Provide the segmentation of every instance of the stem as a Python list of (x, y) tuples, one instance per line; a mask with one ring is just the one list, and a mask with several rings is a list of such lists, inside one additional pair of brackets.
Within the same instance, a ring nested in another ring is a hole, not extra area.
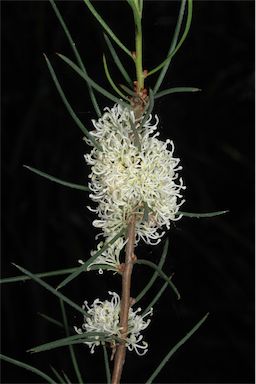
[(139, 26), (138, 24), (136, 27), (136, 36), (135, 40), (136, 48), (136, 57), (135, 64), (136, 68), (137, 84), (137, 93), (139, 94), (144, 88), (144, 78), (142, 60), (142, 34), (141, 21)]
[(126, 248), (125, 262), (124, 269), (122, 275), (122, 292), (120, 308), (120, 321), (121, 333), (120, 338), (124, 340), (124, 342), (119, 344), (116, 351), (112, 379), (112, 384), (119, 384), (121, 378), (126, 352), (125, 340), (127, 336), (128, 330), (128, 318), (131, 301), (130, 295), (131, 281), (132, 270), (135, 258), (134, 252), (135, 234), (135, 230), (136, 218), (134, 214), (131, 217), (130, 222), (128, 228), (128, 240)]

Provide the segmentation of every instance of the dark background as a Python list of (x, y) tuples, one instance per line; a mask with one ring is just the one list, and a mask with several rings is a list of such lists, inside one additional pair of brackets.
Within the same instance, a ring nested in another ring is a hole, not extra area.
[[(132, 383), (145, 381), (168, 350), (209, 310), (210, 315), (206, 323), (173, 357), (158, 377), (157, 383), (254, 383), (254, 172), (254, 1), (195, 1), (192, 28), (186, 41), (173, 60), (162, 88), (181, 86), (193, 86), (202, 88), (202, 93), (170, 95), (155, 102), (155, 111), (160, 117), (161, 138), (171, 137), (176, 145), (175, 155), (182, 159), (182, 175), (187, 187), (183, 209), (192, 212), (206, 212), (227, 209), (231, 210), (226, 216), (209, 219), (181, 219), (169, 233), (170, 248), (165, 267), (166, 274), (175, 273), (174, 281), (181, 293), (183, 299), (178, 303), (168, 289), (156, 306), (152, 324), (144, 334), (151, 347), (144, 358), (128, 352), (123, 381)], [(92, 126), (90, 120), (96, 116), (88, 98), (86, 84), (55, 56), (55, 52), (61, 52), (73, 59), (73, 55), (48, 1), (2, 1), (2, 74), (3, 86), (2, 103), (3, 119), (2, 142), (2, 256), (2, 273), (4, 277), (19, 274), (10, 263), (14, 262), (34, 272), (47, 271), (76, 266), (78, 259), (86, 259), (95, 245), (94, 237), (96, 233), (91, 223), (94, 216), (85, 208), (89, 201), (86, 193), (65, 188), (32, 174), (21, 165), (28, 164), (67, 180), (83, 184), (87, 182), (87, 169), (83, 156), (88, 150), (80, 131), (69, 116), (54, 87), (42, 55), (44, 51), (50, 59), (76, 112), (90, 130)], [(41, 318), (38, 311), (61, 320), (58, 300), (34, 282), (7, 284), (2, 287), (2, 353), (33, 365), (50, 374), (50, 364), (60, 371), (64, 370), (74, 382), (75, 376), (70, 361), (68, 349), (58, 349), (45, 353), (30, 355), (25, 351), (32, 347), (64, 336), (63, 331)], [(106, 50), (99, 27), (82, 1), (59, 1), (58, 5), (67, 23), (91, 77), (111, 91), (104, 76), (101, 51)], [(146, 1), (144, 7), (144, 64), (147, 69), (153, 68), (163, 59), (169, 47), (177, 16), (179, 3), (174, 1)], [(102, 277), (92, 272), (83, 275), (63, 289), (63, 293), (81, 305), (86, 298), (90, 303), (97, 297), (107, 298), (107, 290), (120, 290), (120, 278), (106, 272)], [(133, 47), (132, 15), (125, 1), (98, 1), (94, 4), (127, 46)], [(105, 378), (102, 350), (90, 356), (88, 346), (77, 346), (76, 350), (85, 382), (103, 382)], [(28, 371), (2, 363), (2, 383), (27, 383), (40, 382), (39, 378)], [(138, 265), (133, 274), (133, 296), (146, 284), (152, 272)], [(140, 246), (137, 251), (138, 256), (157, 262), (163, 245), (152, 248)], [(70, 325), (81, 325), (81, 315), (67, 307)], [(159, 280), (141, 304), (145, 307), (163, 283)], [(121, 51), (121, 57), (131, 75), (133, 70), (129, 59)], [(119, 73), (111, 63), (110, 69), (117, 82), (123, 82)], [(99, 95), (100, 107), (112, 104)], [(62, 278), (47, 279), (55, 287)], [(156, 77), (151, 77), (145, 85), (153, 87)]]

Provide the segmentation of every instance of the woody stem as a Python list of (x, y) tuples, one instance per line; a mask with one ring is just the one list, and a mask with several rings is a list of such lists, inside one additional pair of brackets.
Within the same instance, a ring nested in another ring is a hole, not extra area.
[(120, 309), (120, 321), (121, 333), (120, 337), (124, 342), (119, 344), (115, 356), (114, 367), (112, 377), (112, 384), (119, 384), (121, 378), (126, 352), (125, 340), (127, 336), (128, 332), (128, 320), (129, 310), (131, 303), (130, 291), (131, 285), (131, 278), (134, 260), (135, 258), (134, 254), (135, 232), (136, 216), (133, 214), (130, 219), (127, 237), (128, 241), (126, 247), (125, 264), (124, 269), (122, 275), (122, 291)]

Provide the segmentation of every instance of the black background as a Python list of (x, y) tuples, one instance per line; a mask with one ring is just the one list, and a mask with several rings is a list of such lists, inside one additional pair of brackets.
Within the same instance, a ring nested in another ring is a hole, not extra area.
[[(202, 93), (170, 95), (155, 102), (155, 111), (160, 117), (159, 128), (163, 139), (169, 137), (174, 140), (176, 148), (175, 154), (182, 159), (182, 175), (187, 187), (183, 209), (192, 212), (206, 212), (227, 209), (231, 210), (226, 216), (209, 219), (182, 219), (169, 231), (170, 248), (165, 267), (166, 274), (175, 273), (174, 281), (183, 296), (178, 303), (168, 289), (156, 306), (152, 324), (144, 334), (151, 347), (144, 358), (128, 352), (123, 381), (132, 383), (145, 381), (167, 351), (209, 310), (210, 315), (206, 323), (173, 357), (158, 377), (157, 383), (252, 383), (254, 379), (254, 259), (253, 246), (254, 224), (254, 183), (253, 179), (254, 125), (254, 1), (195, 1), (192, 28), (186, 41), (173, 60), (162, 87), (191, 86), (202, 88)], [(76, 266), (78, 259), (86, 259), (95, 244), (94, 237), (96, 232), (90, 223), (94, 216), (85, 209), (89, 201), (86, 193), (65, 188), (34, 175), (21, 166), (27, 164), (64, 179), (83, 184), (87, 182), (87, 171), (83, 155), (88, 150), (81, 133), (67, 113), (52, 82), (42, 55), (44, 51), (50, 59), (76, 112), (89, 129), (95, 114), (88, 98), (86, 84), (55, 56), (55, 52), (61, 52), (73, 59), (70, 47), (49, 3), (45, 1), (2, 1), (2, 69), (3, 89), (2, 102), (3, 120), (2, 143), (2, 211), (3, 245), (2, 272), (4, 277), (19, 274), (10, 263), (14, 262), (34, 272), (46, 271)], [(58, 349), (45, 353), (31, 355), (25, 351), (32, 347), (64, 336), (63, 331), (41, 318), (37, 312), (42, 312), (57, 319), (61, 319), (58, 300), (34, 282), (7, 284), (2, 287), (2, 350), (5, 354), (33, 365), (50, 374), (50, 364), (59, 370), (63, 369), (74, 382), (75, 378), (67, 349)], [(111, 91), (104, 76), (102, 52), (107, 51), (98, 25), (82, 1), (59, 1), (58, 5), (67, 23), (91, 77)], [(177, 15), (179, 3), (174, 1), (146, 1), (144, 7), (144, 68), (151, 69), (164, 58), (169, 46)], [(107, 273), (102, 276), (92, 272), (82, 276), (63, 289), (63, 293), (81, 305), (86, 298), (90, 303), (97, 297), (107, 298), (107, 290), (120, 291), (120, 278)], [(132, 15), (125, 1), (98, 1), (93, 4), (109, 23), (127, 46), (133, 47)], [(87, 346), (77, 346), (76, 350), (85, 382), (104, 382), (103, 355), (100, 349), (91, 357)], [(2, 383), (30, 383), (43, 381), (28, 371), (2, 363)], [(133, 296), (146, 284), (152, 272), (138, 265), (133, 274)], [(157, 262), (162, 249), (162, 244), (153, 248), (140, 246), (137, 251), (138, 256)], [(81, 325), (82, 317), (72, 309), (67, 308), (70, 325)], [(160, 280), (141, 304), (145, 306), (162, 285)], [(121, 52), (123, 62), (134, 78), (130, 59)], [(123, 80), (112, 63), (109, 68), (117, 83)], [(100, 107), (112, 104), (99, 95)], [(62, 278), (50, 278), (49, 282), (55, 287)], [(152, 76), (145, 85), (153, 87), (156, 77)]]

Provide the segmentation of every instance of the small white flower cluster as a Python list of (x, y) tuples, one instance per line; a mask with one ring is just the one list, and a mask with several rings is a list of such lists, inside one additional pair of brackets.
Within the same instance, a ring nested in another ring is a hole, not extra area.
[[(155, 124), (152, 125), (152, 114), (142, 126), (142, 118), (136, 122), (134, 113), (128, 108), (123, 108), (119, 103), (111, 109), (106, 108), (102, 117), (97, 120), (92, 120), (95, 130), (90, 132), (101, 147), (101, 151), (95, 147), (85, 157), (87, 164), (91, 166), (91, 170), (89, 187), (91, 191), (90, 197), (97, 205), (95, 209), (88, 208), (98, 214), (98, 219), (93, 221), (93, 225), (103, 231), (101, 233), (108, 241), (123, 228), (126, 228), (131, 214), (136, 213), (136, 244), (141, 238), (148, 244), (158, 244), (164, 234), (163, 227), (170, 228), (171, 221), (177, 220), (182, 216), (178, 214), (179, 207), (183, 204), (181, 190), (185, 188), (182, 179), (178, 177), (178, 171), (183, 168), (179, 165), (180, 160), (173, 157), (174, 145), (171, 140), (162, 141), (157, 138), (160, 132), (156, 132), (159, 117), (155, 116)], [(112, 257), (110, 250), (107, 257), (113, 261), (109, 262), (112, 266), (118, 261), (118, 255), (113, 249), (121, 249), (121, 241), (112, 247)], [(95, 264), (102, 262), (103, 254), (100, 259), (96, 259)], [(126, 243), (122, 239), (122, 246)]]
[[(81, 328), (73, 327), (78, 334), (83, 334), (87, 332), (96, 332), (103, 333), (105, 338), (107, 338), (113, 347), (117, 342), (114, 337), (120, 338), (121, 334), (120, 331), (121, 329), (119, 325), (120, 301), (120, 297), (116, 292), (108, 292), (112, 297), (111, 301), (101, 301), (98, 299), (94, 300), (93, 304), (89, 307), (87, 301), (85, 301), (83, 307), (87, 312), (88, 316), (84, 317), (84, 322)], [(135, 350), (138, 355), (144, 355), (148, 349), (148, 344), (144, 341), (142, 341), (143, 337), (140, 333), (143, 330), (149, 325), (151, 319), (144, 320), (145, 317), (152, 314), (153, 308), (143, 316), (138, 315), (142, 308), (138, 308), (135, 312), (132, 308), (129, 309), (128, 324), (128, 333), (125, 342), (129, 351)], [(99, 346), (101, 344), (100, 337), (96, 335), (97, 336), (92, 337), (92, 341), (86, 341), (85, 344), (87, 344), (91, 350), (91, 353), (94, 353), (95, 346)]]

